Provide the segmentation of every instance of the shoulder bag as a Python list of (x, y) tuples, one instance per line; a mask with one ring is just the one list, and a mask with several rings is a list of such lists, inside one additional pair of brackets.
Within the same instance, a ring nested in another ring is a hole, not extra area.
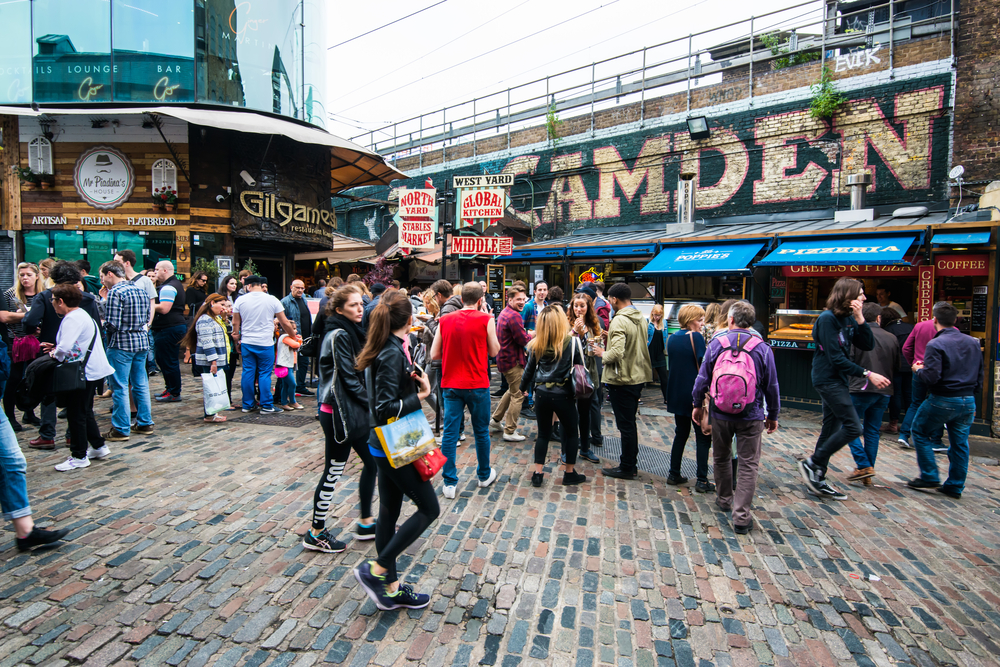
[[(712, 434), (712, 427), (710, 423), (710, 399), (707, 391), (701, 405), (702, 411), (702, 416), (700, 421), (697, 425), (705, 436)], [(693, 355), (696, 367), (696, 373), (700, 373), (700, 362), (698, 361), (696, 349), (693, 339), (693, 334), (687, 333), (688, 337), (690, 341)]]
[(90, 356), (95, 344), (97, 335), (97, 326), (94, 322), (94, 332), (88, 349), (83, 359), (70, 362), (59, 362), (56, 366), (53, 373), (53, 383), (54, 393), (66, 393), (81, 390), (86, 387), (86, 367)]
[[(589, 373), (586, 369), (584, 355), (579, 338), (573, 336), (571, 345), (572, 349), (572, 366), (571, 375), (573, 384), (574, 396), (577, 400), (590, 398), (594, 391), (594, 385)], [(576, 356), (578, 347), (580, 350), (580, 359), (578, 362)]]
[[(411, 413), (395, 418), (391, 418), (386, 425), (374, 427), (375, 433), (390, 465), (397, 469), (412, 464), (423, 481), (430, 481), (444, 465), (446, 457), (435, 447), (436, 443), (429, 423), (421, 408)], [(375, 415), (374, 380), (371, 366), (365, 369), (369, 401), (370, 414)]]

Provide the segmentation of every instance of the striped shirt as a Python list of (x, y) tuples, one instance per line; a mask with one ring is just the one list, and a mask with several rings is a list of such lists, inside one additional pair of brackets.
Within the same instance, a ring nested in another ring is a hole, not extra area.
[(107, 347), (127, 352), (142, 352), (149, 349), (148, 337), (145, 328), (150, 318), (150, 301), (148, 295), (144, 289), (126, 280), (122, 280), (109, 289), (105, 307), (105, 326), (107, 334)]

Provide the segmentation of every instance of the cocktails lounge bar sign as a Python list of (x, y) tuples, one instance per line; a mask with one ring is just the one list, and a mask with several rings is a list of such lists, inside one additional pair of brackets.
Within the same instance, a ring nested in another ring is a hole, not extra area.
[(244, 191), (239, 195), (239, 200), (242, 207), (248, 214), (256, 218), (273, 221), (278, 225), (294, 232), (309, 234), (324, 234), (326, 230), (322, 226), (336, 229), (336, 220), (330, 211), (284, 201), (279, 201), (277, 195), (255, 191)]

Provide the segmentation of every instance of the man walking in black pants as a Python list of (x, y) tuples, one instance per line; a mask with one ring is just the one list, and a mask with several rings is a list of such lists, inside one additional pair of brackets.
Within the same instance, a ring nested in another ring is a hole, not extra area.
[(622, 441), (622, 452), (619, 467), (602, 469), (603, 475), (624, 479), (637, 479), (638, 438), (636, 420), (639, 400), (643, 385), (652, 381), (652, 369), (646, 342), (648, 323), (645, 318), (631, 303), (631, 290), (625, 283), (618, 283), (609, 288), (608, 297), (615, 314), (610, 323), (606, 350), (598, 348), (594, 352), (602, 358), (604, 366), (602, 380), (608, 387), (608, 393)]
[(876, 388), (886, 388), (892, 383), (889, 379), (854, 362), (851, 357), (852, 345), (861, 352), (874, 350), (875, 342), (871, 329), (863, 316), (862, 309), (865, 299), (863, 283), (858, 280), (844, 277), (836, 282), (828, 298), (825, 311), (817, 319), (812, 333), (816, 345), (811, 372), (812, 382), (822, 401), (823, 410), (822, 429), (812, 457), (799, 462), (800, 472), (810, 492), (816, 496), (844, 501), (848, 495), (838, 491), (825, 480), (830, 457), (852, 440), (863, 436), (861, 424), (851, 397), (848, 381), (850, 377), (864, 378)]

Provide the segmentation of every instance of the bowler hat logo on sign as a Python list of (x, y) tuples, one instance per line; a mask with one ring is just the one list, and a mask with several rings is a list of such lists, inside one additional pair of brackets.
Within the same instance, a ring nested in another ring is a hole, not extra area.
[(74, 185), (81, 198), (93, 207), (104, 210), (116, 208), (128, 200), (135, 186), (135, 175), (131, 160), (117, 149), (105, 146), (99, 146), (86, 150), (79, 158), (74, 169)]

